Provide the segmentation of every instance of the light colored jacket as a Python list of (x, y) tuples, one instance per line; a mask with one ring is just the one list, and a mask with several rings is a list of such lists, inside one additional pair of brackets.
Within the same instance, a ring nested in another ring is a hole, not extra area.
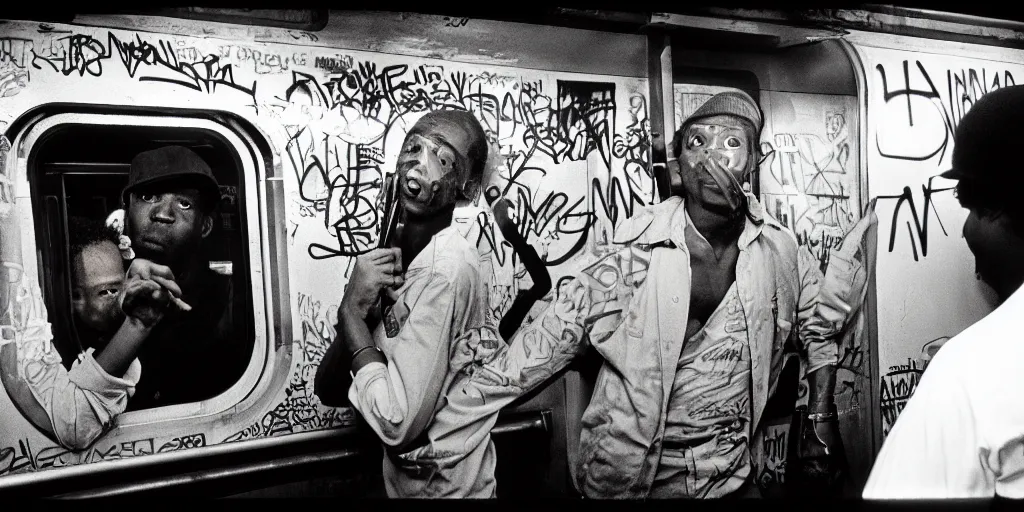
[[(452, 225), (438, 232), (407, 267), (405, 283), (397, 290), (398, 297), (393, 309), (397, 332), (394, 338), (387, 338), (383, 321), (372, 332), (375, 345), (387, 356), (388, 364), (372, 363), (361, 368), (349, 389), (349, 400), (385, 445), (383, 468), (386, 491), (389, 497), (494, 497), (494, 479), (483, 481), (451, 476), (444, 472), (420, 469), (415, 461), (404, 458), (401, 452), (430, 441), (426, 433), (436, 411), (443, 406), (444, 391), (449, 388), (459, 369), (450, 365), (453, 344), (465, 331), (487, 323), (488, 301), (482, 256), (471, 240), (476, 233), (478, 208), (464, 207), (457, 209)], [(461, 486), (462, 481), (477, 485)]]
[[(458, 341), (455, 364), (464, 365), (464, 373), (447, 392), (447, 406), (438, 412), (429, 432), (432, 443), (404, 455), (425, 465), (453, 468), (463, 460), (480, 459), (479, 453), (491, 444), (489, 433), (501, 408), (554, 376), (589, 347), (604, 358), (589, 405), (583, 415), (579, 457), (575, 471), (578, 487), (587, 497), (642, 498), (648, 494), (660, 459), (667, 407), (689, 315), (690, 265), (683, 234), (686, 221), (682, 198), (674, 197), (640, 211), (617, 228), (615, 241), (626, 247), (555, 283), (549, 305), (505, 345), (491, 328), (475, 329)], [(765, 213), (755, 197), (748, 195), (749, 215), (739, 241), (736, 280), (747, 326), (751, 363), (754, 432), (781, 372), (786, 341), (797, 341), (808, 373), (837, 362), (836, 337), (850, 312), (820, 297), (847, 297), (859, 294), (864, 282), (852, 279), (862, 266), (857, 260), (832, 257), (826, 281), (813, 256), (798, 244), (793, 234)], [(467, 478), (490, 478), (494, 468), (481, 467), (457, 471)]]

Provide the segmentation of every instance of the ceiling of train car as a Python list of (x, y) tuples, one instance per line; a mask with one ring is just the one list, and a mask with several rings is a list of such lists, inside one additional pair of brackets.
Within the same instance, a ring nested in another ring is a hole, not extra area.
[[(926, 10), (930, 11), (947, 12), (998, 20), (1024, 22), (1024, 13), (1016, 2), (948, 2), (944, 3), (917, 1), (902, 0), (898, 3), (889, 5), (893, 6)], [(868, 10), (887, 7), (873, 4), (867, 4), (861, 7)]]
[(84, 165), (93, 166), (100, 164), (119, 166), (129, 164), (138, 153), (167, 145), (181, 145), (191, 148), (208, 162), (218, 175), (226, 169), (234, 169), (235, 165), (226, 144), (210, 133), (190, 128), (134, 127), (91, 125), (68, 125), (54, 130), (42, 141), (38, 153), (39, 163), (44, 166), (77, 167)]
[[(1024, 24), (1024, 14), (1012, 1), (1000, 4), (980, 2), (937, 3), (920, 0), (903, 0), (894, 4), (865, 3), (824, 6), (808, 2), (791, 2), (785, 3), (751, 0), (710, 6), (690, 3), (670, 4), (632, 0), (606, 0), (587, 3), (584, 8), (568, 3), (561, 6), (516, 9), (485, 2), (468, 3), (447, 7), (427, 3), (394, 7), (368, 2), (348, 2), (331, 10), (362, 10), (404, 12), (508, 21), (627, 33), (643, 32), (652, 13), (665, 13), (699, 15), (710, 12), (735, 9), (781, 13), (792, 12), (829, 12), (837, 9), (890, 12), (894, 9), (907, 8), (942, 13), (950, 13)], [(302, 9), (228, 9), (201, 7), (150, 7), (116, 8), (92, 7), (85, 9), (37, 3), (17, 3), (5, 9), (3, 18), (72, 23), (76, 15), (130, 14), (160, 16), (318, 31), (328, 24), (329, 10), (320, 8)]]

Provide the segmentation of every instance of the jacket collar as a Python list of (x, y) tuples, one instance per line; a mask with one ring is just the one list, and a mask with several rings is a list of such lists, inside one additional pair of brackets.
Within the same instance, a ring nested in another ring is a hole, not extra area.
[(487, 215), (487, 209), (474, 205), (456, 207), (453, 213), (451, 224), (435, 234), (427, 245), (414, 260), (408, 264), (408, 270), (415, 270), (420, 268), (432, 266), (434, 261), (438, 241), (453, 236), (458, 236), (466, 239), (472, 246), (476, 246), (476, 241), (480, 234), (478, 218), (480, 214)]
[[(678, 246), (684, 242), (684, 230), (687, 224), (687, 217), (684, 206), (684, 199), (680, 196), (672, 196), (657, 204), (640, 210), (632, 217), (623, 221), (616, 229), (613, 241), (619, 244), (653, 245), (669, 242)], [(745, 193), (747, 200), (747, 218), (738, 242), (741, 249), (745, 248), (760, 235), (766, 222), (774, 226), (781, 227), (772, 217), (765, 215), (763, 207), (753, 194)]]

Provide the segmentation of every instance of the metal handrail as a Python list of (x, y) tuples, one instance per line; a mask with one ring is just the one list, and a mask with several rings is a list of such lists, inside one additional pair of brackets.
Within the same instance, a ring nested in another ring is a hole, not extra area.
[[(351, 444), (358, 443), (358, 436), (350, 428), (342, 431), (326, 431), (255, 440), (238, 443), (226, 443), (179, 452), (149, 455), (143, 457), (87, 464), (59, 470), (8, 476), (0, 479), (0, 491), (16, 491), (27, 486), (50, 488), (59, 486), (58, 480), (68, 482), (70, 477), (80, 482), (86, 477), (101, 478), (104, 472), (111, 476), (107, 481), (120, 476), (119, 471), (147, 469), (159, 472), (160, 466), (180, 462), (187, 451), (194, 457), (196, 451), (205, 451), (204, 457), (195, 459), (196, 463), (248, 452), (258, 457), (257, 453), (292, 444), (333, 441), (350, 445), (318, 450), (315, 444), (305, 453), (263, 458), (251, 463), (234, 463), (215, 467), (216, 462), (208, 462), (212, 468), (151, 477), (120, 484), (99, 486), (67, 492), (59, 492), (45, 495), (60, 498), (88, 498), (117, 496), (149, 492), (244, 477), (252, 477), (274, 471), (284, 470), (296, 472), (314, 465), (349, 461), (361, 455), (365, 451)], [(499, 436), (507, 434), (535, 430), (551, 432), (552, 412), (548, 409), (514, 414), (501, 418), (491, 433)], [(325, 466), (338, 468), (337, 464)]]

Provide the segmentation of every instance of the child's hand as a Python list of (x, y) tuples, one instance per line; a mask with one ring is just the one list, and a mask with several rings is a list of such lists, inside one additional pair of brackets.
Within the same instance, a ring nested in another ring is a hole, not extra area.
[(161, 320), (169, 303), (173, 303), (181, 310), (190, 311), (191, 307), (179, 298), (182, 292), (174, 280), (173, 272), (168, 267), (156, 264), (150, 261), (136, 258), (130, 266), (121, 300), (121, 308), (127, 316), (134, 318), (147, 327), (152, 327)]

